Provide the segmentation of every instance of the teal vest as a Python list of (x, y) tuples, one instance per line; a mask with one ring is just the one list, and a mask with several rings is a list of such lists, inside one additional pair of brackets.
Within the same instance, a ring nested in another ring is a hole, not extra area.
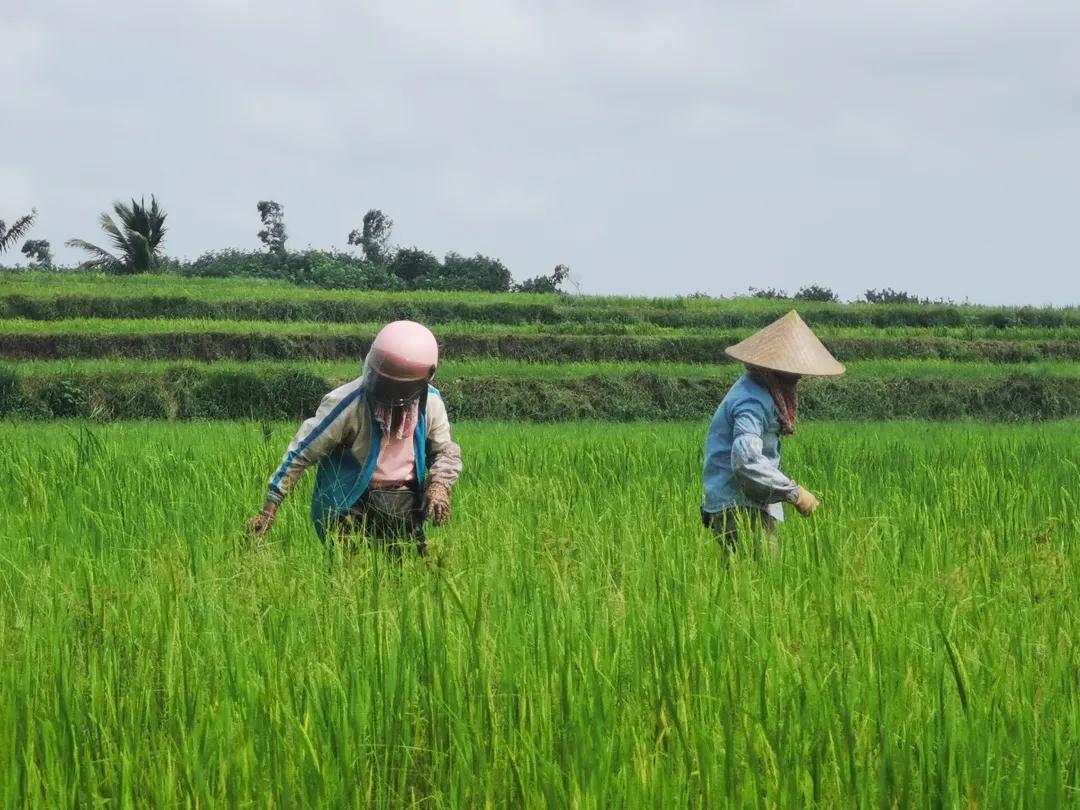
[[(349, 447), (339, 446), (329, 453), (318, 465), (311, 507), (311, 515), (318, 537), (323, 540), (328, 527), (352, 508), (368, 488), (378, 460), (382, 436), (369, 401), (360, 389), (359, 393), (369, 413), (370, 436), (368, 457), (361, 463)], [(427, 468), (426, 449), (427, 419), (427, 396), (439, 396), (439, 391), (430, 385), (428, 391), (422, 396), (418, 409), (418, 422), (414, 432), (415, 468), (416, 480), (422, 491)]]

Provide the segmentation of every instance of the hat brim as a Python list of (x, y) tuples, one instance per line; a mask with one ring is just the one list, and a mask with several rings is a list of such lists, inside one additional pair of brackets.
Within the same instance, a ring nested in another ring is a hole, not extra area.
[(845, 374), (845, 368), (828, 350), (794, 310), (788, 313), (749, 337), (725, 350), (725, 354), (732, 359), (761, 368), (798, 376), (831, 377)]
[(743, 354), (735, 351), (739, 346), (734, 346), (725, 349), (725, 355), (731, 359), (745, 364), (772, 371), (804, 377), (838, 377), (846, 373), (846, 367), (837, 360), (830, 358), (831, 362), (818, 362), (808, 363), (786, 362), (773, 358), (754, 357), (753, 354)]

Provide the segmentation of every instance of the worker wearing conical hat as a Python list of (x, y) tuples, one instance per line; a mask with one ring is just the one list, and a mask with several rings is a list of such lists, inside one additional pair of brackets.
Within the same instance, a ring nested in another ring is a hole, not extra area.
[(703, 522), (728, 549), (736, 546), (740, 527), (756, 527), (772, 537), (776, 521), (783, 521), (782, 502), (789, 502), (804, 516), (810, 516), (820, 504), (813, 494), (780, 471), (781, 436), (795, 434), (798, 408), (797, 385), (803, 376), (839, 376), (845, 371), (794, 310), (760, 331), (725, 351), (728, 356), (743, 363), (747, 370), (730, 389), (714, 415), (705, 445)]

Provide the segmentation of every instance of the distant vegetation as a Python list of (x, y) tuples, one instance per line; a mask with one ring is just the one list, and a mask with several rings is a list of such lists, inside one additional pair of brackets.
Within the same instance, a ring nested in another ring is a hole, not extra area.
[(9, 249), (30, 230), (36, 218), (37, 214), (36, 209), (29, 214), (24, 215), (15, 220), (10, 226), (3, 220), (0, 220), (0, 254)]
[[(269, 250), (258, 254), (234, 252), (214, 260), (238, 264), (225, 278), (195, 278), (172, 273), (116, 275), (45, 272), (11, 274), (0, 283), (0, 417), (127, 419), (295, 418), (309, 413), (328, 388), (355, 373), (381, 323), (409, 317), (433, 325), (447, 364), (438, 379), (456, 418), (548, 421), (564, 419), (691, 419), (714, 408), (717, 395), (739, 372), (723, 350), (792, 308), (791, 300), (672, 298), (660, 299), (479, 292), (379, 292), (360, 295), (279, 281), (251, 281), (243, 262), (309, 271), (320, 253), (272, 255)], [(812, 381), (802, 398), (810, 417), (837, 419), (1046, 419), (1080, 415), (1080, 308), (989, 307), (802, 301), (798, 310), (851, 373), (837, 381)], [(395, 270), (343, 253), (343, 266), (391, 276), (399, 287), (435, 278), (467, 260), (436, 261), (415, 248), (394, 251)]]
[[(401, 247), (391, 244), (393, 221), (379, 209), (368, 210), (360, 227), (347, 234), (347, 245), (358, 249), (359, 255), (342, 250), (307, 249), (298, 251), (288, 249), (284, 206), (273, 200), (260, 200), (256, 206), (261, 226), (256, 234), (264, 250), (225, 249), (210, 251), (191, 261), (172, 259), (163, 253), (166, 214), (153, 196), (150, 202), (113, 203), (113, 212), (100, 214), (100, 224), (108, 240), (105, 247), (77, 237), (65, 242), (90, 254), (79, 266), (54, 268), (63, 271), (89, 270), (115, 274), (167, 273), (193, 277), (272, 279), (308, 287), (327, 289), (381, 291), (433, 290), (431, 291), (561, 293), (570, 275), (569, 267), (559, 263), (550, 275), (541, 275), (516, 284), (509, 269), (499, 259), (478, 253), (470, 257), (451, 251), (441, 258), (418, 247)], [(30, 269), (54, 269), (50, 243), (44, 240), (26, 240), (21, 249)], [(28, 232), (36, 217), (36, 210), (7, 226), (0, 220), (0, 252), (14, 246)], [(0, 272), (27, 269), (0, 266)]]
[(131, 274), (152, 272), (162, 267), (161, 255), (162, 243), (166, 230), (164, 224), (167, 215), (158, 205), (156, 198), (152, 197), (150, 206), (146, 206), (144, 200), (137, 203), (133, 198), (130, 205), (120, 202), (113, 203), (114, 218), (107, 212), (100, 214), (100, 224), (110, 243), (111, 251), (81, 239), (69, 239), (66, 245), (81, 249), (90, 254), (90, 258), (80, 265), (81, 269), (100, 270), (115, 274)]
[[(81, 239), (69, 239), (66, 244), (85, 250), (91, 256), (78, 267), (55, 267), (50, 243), (44, 239), (26, 240), (20, 250), (29, 262), (26, 268), (0, 266), (0, 273), (25, 269), (96, 270), (112, 274), (166, 273), (190, 277), (278, 280), (305, 287), (333, 290), (397, 291), (424, 291), (565, 294), (567, 283), (577, 287), (566, 264), (557, 264), (551, 273), (515, 282), (510, 270), (499, 259), (478, 253), (470, 257), (452, 251), (441, 258), (417, 246), (403, 247), (392, 244), (394, 221), (378, 208), (367, 211), (360, 226), (347, 233), (346, 243), (359, 254), (337, 249), (288, 250), (284, 206), (275, 200), (260, 200), (256, 206), (261, 226), (257, 234), (263, 250), (224, 249), (208, 251), (192, 261), (170, 258), (163, 253), (166, 213), (152, 196), (150, 202), (113, 203), (113, 215), (102, 213), (99, 223), (111, 243), (108, 249)], [(749, 287), (750, 298), (837, 304), (841, 297), (828, 286), (813, 283), (801, 287), (793, 294), (774, 287)], [(877, 304), (954, 304), (953, 300), (933, 300), (890, 288), (868, 289), (857, 302)], [(33, 226), (37, 213), (36, 209), (7, 226), (0, 219), (0, 252), (12, 248)], [(684, 299), (707, 299), (711, 296), (697, 291)]]
[[(12, 272), (24, 269), (95, 270), (113, 274), (165, 273), (189, 277), (275, 280), (317, 289), (397, 292), (412, 291), (555, 294), (565, 293), (567, 283), (577, 287), (566, 264), (557, 264), (551, 273), (515, 281), (511, 272), (499, 259), (478, 253), (468, 256), (451, 251), (441, 258), (417, 246), (395, 246), (392, 241), (394, 221), (378, 208), (367, 211), (360, 226), (347, 233), (346, 243), (358, 253), (337, 249), (288, 250), (284, 206), (275, 200), (260, 200), (256, 206), (261, 227), (256, 233), (263, 250), (224, 249), (208, 251), (192, 261), (169, 258), (163, 251), (166, 213), (152, 196), (150, 202), (113, 203), (113, 215), (103, 212), (99, 221), (110, 243), (108, 249), (81, 239), (69, 239), (66, 244), (86, 251), (90, 257), (76, 268), (55, 267), (49, 241), (41, 239), (24, 241), (20, 252), (29, 260), (26, 268), (0, 266), (0, 272)], [(749, 287), (749, 297), (781, 301), (840, 303), (840, 296), (828, 286), (813, 283), (801, 287), (793, 294), (774, 287)], [(877, 304), (955, 304), (942, 298), (934, 301), (903, 291), (884, 288), (867, 290), (858, 302)], [(0, 253), (12, 247), (31, 229), (37, 215), (36, 209), (8, 226), (0, 219)], [(711, 296), (698, 292), (682, 297), (689, 300), (707, 300)]]

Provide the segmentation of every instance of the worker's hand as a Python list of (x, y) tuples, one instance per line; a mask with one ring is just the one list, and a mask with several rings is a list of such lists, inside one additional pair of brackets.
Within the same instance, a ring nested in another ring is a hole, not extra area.
[(276, 519), (277, 505), (271, 501), (267, 501), (264, 505), (262, 511), (251, 519), (248, 525), (248, 535), (253, 538), (261, 537), (268, 533)]
[(794, 503), (796, 510), (804, 517), (810, 517), (819, 506), (819, 500), (808, 490), (800, 486), (798, 490), (798, 495)]
[(427, 486), (427, 509), (432, 521), (435, 526), (443, 526), (450, 520), (450, 489), (444, 483), (433, 482)]

